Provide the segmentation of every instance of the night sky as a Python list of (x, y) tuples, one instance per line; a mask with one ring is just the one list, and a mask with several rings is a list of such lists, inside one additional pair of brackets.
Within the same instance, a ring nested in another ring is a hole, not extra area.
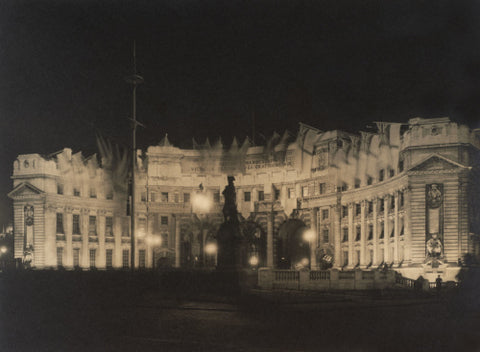
[(131, 116), (131, 88), (123, 80), (132, 70), (132, 43), (135, 38), (137, 45), (137, 68), (146, 81), (138, 90), (138, 119), (147, 126), (138, 132), (138, 144), (143, 147), (158, 143), (166, 132), (174, 145), (190, 148), (192, 136), (200, 143), (208, 136), (213, 143), (220, 135), (228, 145), (235, 134), (241, 141), (252, 132), (252, 115), (255, 115), (256, 141), (262, 143), (262, 136), (287, 129), (296, 133), (300, 121), (324, 130), (336, 128), (355, 131), (377, 120), (404, 122), (413, 117), (447, 117), (475, 128), (480, 127), (480, 2), (436, 1), (259, 1), (180, 1), (4, 1), (0, 3), (0, 161), (0, 226), (11, 220), (11, 210), (6, 195), (11, 189), (12, 163), (18, 154), (27, 153), (49, 154), (66, 147), (89, 154), (96, 152), (95, 135), (98, 131), (115, 142), (129, 144), (130, 132), (127, 117)]

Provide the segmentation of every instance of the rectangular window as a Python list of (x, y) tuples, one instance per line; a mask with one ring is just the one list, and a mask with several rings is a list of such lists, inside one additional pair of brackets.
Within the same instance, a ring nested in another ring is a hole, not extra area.
[(213, 195), (213, 200), (215, 203), (219, 203), (220, 201), (220, 192), (214, 192)]
[(244, 192), (244, 201), (246, 202), (250, 202), (251, 200), (251, 192)]
[(360, 241), (361, 237), (361, 228), (362, 227), (358, 226), (356, 228), (356, 234), (355, 241)]
[(164, 202), (168, 202), (168, 192), (162, 192), (161, 195), (161, 201)]
[(168, 248), (168, 233), (165, 233), (161, 235), (162, 242), (161, 243), (161, 247), (164, 248)]
[(379, 202), (379, 211), (382, 212), (384, 211), (384, 199), (380, 199)]
[(360, 179), (356, 178), (355, 177), (354, 186), (356, 189), (359, 188), (360, 188), (361, 183)]
[(56, 233), (59, 234), (64, 234), (63, 219), (63, 214), (61, 213), (57, 213), (56, 216)]
[(383, 239), (384, 237), (384, 224), (382, 223), (378, 224), (380, 225), (380, 232), (379, 239)]
[(367, 185), (372, 185), (373, 183), (373, 178), (370, 176), (368, 176), (367, 179)]
[(124, 217), (123, 219), (122, 217), (122, 236), (125, 237), (129, 237), (129, 229), (130, 225), (129, 223), (129, 219), (128, 217)]
[(309, 195), (309, 190), (308, 186), (303, 186), (302, 189), (302, 196), (304, 197), (308, 197)]
[(343, 192), (348, 190), (348, 185), (345, 183), (343, 183), (341, 187), (341, 191)]
[(150, 201), (152, 202), (156, 202), (156, 194), (155, 192), (151, 192), (150, 195)]
[(264, 196), (264, 191), (258, 191), (258, 200), (260, 201), (264, 201), (265, 197)]
[(384, 181), (385, 171), (386, 170), (382, 169), (379, 172), (379, 182), (380, 182)]
[(89, 260), (90, 268), (95, 268), (96, 266), (96, 249), (90, 249), (89, 252)]
[(107, 188), (106, 195), (106, 199), (109, 200), (113, 200), (113, 190), (109, 188), (108, 190)]
[(342, 206), (342, 217), (347, 217), (348, 215), (348, 207), (346, 206)]
[(348, 265), (348, 251), (343, 251), (343, 265), (346, 266)]
[(79, 267), (80, 265), (80, 249), (78, 248), (74, 248), (73, 251), (73, 266), (75, 267)]
[(368, 227), (368, 240), (372, 240), (373, 238), (373, 226), (371, 223)]
[(73, 220), (72, 233), (77, 235), (80, 234), (81, 234), (80, 229), (80, 215), (78, 214), (73, 214)]
[(399, 236), (403, 236), (404, 234), (404, 221), (402, 220), (400, 224), (400, 229)]
[(91, 189), (90, 187), (90, 191), (89, 195), (90, 193), (90, 198), (97, 198), (96, 189), (92, 187)]
[(61, 267), (62, 265), (63, 267), (63, 251), (64, 251), (63, 247), (57, 247), (57, 266)]
[(394, 169), (390, 169), (389, 171), (389, 175), (390, 177), (394, 177), (395, 173), (395, 170)]
[(329, 231), (328, 229), (324, 229), (323, 232), (323, 243), (328, 243), (329, 241)]
[(141, 192), (141, 202), (146, 202), (147, 200), (147, 193), (145, 192)]
[(57, 184), (57, 194), (62, 195), (64, 194), (64, 188), (63, 184), (59, 184), (61, 183)]
[(391, 197), (390, 198), (390, 209), (395, 209), (395, 197), (393, 196)]
[(142, 249), (143, 250), (139, 250), (139, 267), (141, 268), (145, 268), (146, 260), (145, 255), (146, 257), (146, 251)]
[(168, 225), (168, 216), (161, 216), (161, 225)]
[(96, 222), (96, 216), (89, 216), (89, 233), (88, 231), (89, 236), (95, 236), (97, 235)]
[(322, 220), (325, 220), (329, 218), (329, 210), (327, 209), (323, 209), (322, 212)]
[(373, 211), (373, 202), (369, 201), (368, 204), (368, 212), (370, 215)]
[(138, 221), (138, 233), (139, 237), (145, 236), (146, 234), (146, 218), (139, 218)]
[(356, 204), (355, 207), (355, 212), (358, 217), (361, 213), (361, 204)]
[(343, 228), (343, 237), (342, 241), (344, 242), (348, 241), (348, 228)]
[(288, 191), (288, 198), (291, 199), (295, 198), (295, 189), (293, 188), (289, 188)]
[(108, 216), (106, 217), (105, 234), (107, 236), (113, 236), (113, 217)]
[(123, 249), (122, 252), (122, 267), (125, 268), (129, 268), (129, 264), (130, 260), (129, 250), (127, 249)]
[(326, 183), (320, 183), (319, 186), (319, 193), (321, 194), (325, 194), (326, 192)]
[(73, 195), (77, 197), (80, 197), (80, 189), (76, 187), (74, 187), (73, 191)]
[(275, 200), (279, 200), (280, 198), (280, 190), (275, 188), (274, 190)]
[(177, 203), (179, 202), (179, 194), (178, 193), (174, 193), (174, 202)]
[(112, 268), (113, 266), (113, 250), (111, 249), (107, 249), (106, 252), (106, 267), (108, 268)]
[(184, 193), (184, 203), (190, 203), (190, 193)]
[(399, 206), (402, 207), (404, 206), (404, 194), (405, 193), (401, 192), (399, 194)]
[(404, 162), (405, 161), (401, 160), (399, 162), (398, 168), (399, 172), (403, 172), (404, 166)]

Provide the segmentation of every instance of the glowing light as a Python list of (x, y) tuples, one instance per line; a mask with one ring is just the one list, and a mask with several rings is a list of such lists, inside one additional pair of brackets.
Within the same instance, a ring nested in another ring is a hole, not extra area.
[(214, 243), (207, 243), (205, 247), (205, 251), (206, 253), (211, 255), (216, 253), (217, 251), (217, 245)]
[(304, 266), (308, 266), (309, 262), (310, 261), (306, 258), (304, 258), (301, 260), (301, 264)]
[(257, 266), (259, 262), (259, 260), (257, 256), (253, 256), (249, 258), (249, 264), (253, 266)]
[(192, 203), (194, 212), (206, 213), (209, 212), (212, 206), (212, 201), (206, 194), (200, 193), (198, 193), (193, 195), (192, 199)]
[(2, 254), (7, 252), (7, 247), (6, 246), (2, 246), (0, 249), (0, 251)]
[(313, 241), (315, 237), (315, 232), (311, 229), (307, 229), (303, 234), (303, 239), (308, 242), (309, 242)]
[(146, 241), (149, 245), (156, 246), (160, 246), (162, 244), (162, 240), (161, 236), (151, 235), (146, 237)]

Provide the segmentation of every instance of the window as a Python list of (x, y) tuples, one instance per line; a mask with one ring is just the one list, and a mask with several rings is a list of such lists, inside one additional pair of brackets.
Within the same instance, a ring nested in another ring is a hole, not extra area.
[(123, 219), (122, 217), (122, 236), (125, 237), (129, 237), (129, 219), (128, 217), (124, 217)]
[(322, 220), (325, 220), (329, 218), (329, 210), (327, 209), (323, 209), (322, 212)]
[(263, 201), (265, 200), (264, 191), (258, 191), (258, 199), (259, 201)]
[(402, 220), (401, 222), (399, 236), (403, 236), (404, 234), (404, 221)]
[(355, 241), (360, 241), (361, 237), (361, 228), (362, 227), (358, 226), (356, 228), (356, 234)]
[(368, 228), (368, 240), (372, 240), (373, 238), (373, 226), (371, 223)]
[(219, 203), (220, 201), (220, 193), (218, 192), (214, 192), (213, 195), (213, 199), (215, 203)]
[(402, 207), (404, 206), (404, 194), (405, 193), (401, 192), (399, 194), (399, 206)]
[(78, 214), (73, 214), (73, 220), (72, 233), (75, 235), (81, 234), (80, 229), (80, 215)]
[(96, 224), (96, 216), (89, 216), (89, 228), (88, 232), (89, 236), (95, 236), (97, 235)]
[(108, 216), (107, 218), (106, 216), (105, 231), (105, 235), (108, 236), (113, 236), (113, 217)]
[(379, 211), (382, 212), (384, 211), (384, 199), (380, 199), (379, 202)]
[(141, 192), (141, 202), (146, 202), (147, 200), (147, 193), (145, 192)]
[(168, 225), (168, 216), (161, 216), (161, 225)]
[(129, 263), (130, 259), (129, 250), (127, 249), (123, 249), (122, 252), (122, 267), (125, 268), (129, 268)]
[(111, 189), (107, 189), (106, 194), (106, 199), (109, 200), (113, 200), (113, 190)]
[(395, 173), (395, 170), (394, 169), (390, 169), (389, 171), (389, 175), (390, 177), (394, 177)]
[(373, 202), (369, 201), (368, 204), (368, 212), (370, 215), (373, 211)]
[(142, 237), (146, 235), (146, 218), (138, 218), (138, 233), (139, 237)]
[(77, 197), (80, 197), (80, 189), (76, 187), (74, 187), (73, 191), (73, 195)]
[(90, 249), (89, 252), (89, 258), (90, 268), (95, 268), (96, 266), (96, 249)]
[(347, 217), (348, 215), (348, 207), (346, 206), (342, 206), (342, 217)]
[(390, 198), (390, 209), (395, 209), (395, 197), (393, 196), (391, 197)]
[(168, 202), (168, 192), (162, 192), (161, 195), (161, 201), (164, 202)]
[(179, 195), (180, 194), (176, 193), (174, 195), (174, 202), (177, 203), (179, 202)]
[(251, 200), (251, 192), (244, 192), (244, 201), (246, 202), (250, 202)]
[(146, 252), (143, 248), (142, 250), (139, 250), (139, 267), (141, 268), (145, 268), (145, 264), (146, 260), (145, 261)]
[(394, 236), (394, 226), (391, 226), (390, 238), (393, 238)]
[(155, 192), (151, 192), (150, 195), (150, 201), (152, 202), (156, 202), (156, 194)]
[(341, 187), (341, 191), (343, 192), (348, 190), (348, 185), (346, 183), (342, 183)]
[(323, 232), (323, 243), (328, 243), (329, 241), (329, 231), (328, 229), (324, 229)]
[(373, 183), (373, 178), (370, 176), (368, 176), (367, 179), (367, 185), (372, 185)]
[(57, 184), (57, 194), (62, 195), (64, 194), (64, 188), (63, 184), (59, 184), (61, 183)]
[(380, 182), (384, 181), (385, 171), (386, 170), (382, 169), (379, 172), (379, 182)]
[(275, 188), (274, 191), (274, 196), (275, 200), (279, 200), (280, 196), (280, 190)]
[(190, 203), (190, 193), (184, 193), (184, 203)]
[(355, 179), (354, 187), (357, 188), (355, 189), (360, 188), (361, 183), (360, 179), (356, 178)]
[(73, 251), (73, 266), (75, 267), (79, 267), (80, 265), (80, 249), (78, 248), (74, 248)]
[(348, 228), (344, 227), (342, 231), (343, 231), (343, 235), (342, 242), (344, 242), (348, 241)]
[(168, 248), (168, 233), (163, 233), (161, 236), (162, 241), (161, 243), (161, 247), (164, 248)]
[(113, 250), (111, 249), (107, 249), (106, 252), (106, 267), (108, 268), (112, 268), (113, 266)]
[(326, 184), (324, 183), (320, 183), (319, 186), (319, 193), (321, 194), (325, 194), (326, 192)]
[(361, 204), (356, 204), (355, 207), (356, 211), (355, 209), (355, 212), (357, 216), (361, 214)]
[(303, 186), (302, 189), (302, 196), (304, 197), (308, 197), (309, 195), (309, 190), (308, 186)]
[(343, 265), (346, 266), (348, 265), (348, 251), (343, 251)]
[(90, 188), (90, 192), (89, 195), (90, 193), (90, 198), (97, 198), (96, 192), (95, 188)]
[(403, 172), (404, 168), (404, 162), (405, 161), (401, 160), (399, 162), (398, 168), (399, 172)]
[(62, 265), (63, 267), (63, 247), (57, 247), (57, 266), (61, 267)]
[(56, 233), (59, 234), (64, 234), (63, 219), (63, 214), (61, 213), (57, 213), (56, 216)]
[(379, 239), (383, 239), (384, 237), (384, 224), (382, 223), (379, 224), (380, 228), (380, 234)]
[(288, 191), (288, 198), (291, 199), (295, 198), (295, 189), (293, 188), (289, 188)]

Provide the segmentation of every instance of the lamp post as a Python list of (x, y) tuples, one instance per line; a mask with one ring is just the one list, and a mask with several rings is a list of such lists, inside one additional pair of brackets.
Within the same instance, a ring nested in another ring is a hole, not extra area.
[[(205, 226), (208, 220), (206, 216), (210, 211), (212, 207), (212, 200), (203, 191), (203, 187), (200, 187), (200, 191), (194, 194), (192, 200), (192, 212), (199, 216), (199, 226), (201, 238), (201, 247), (200, 254), (202, 258), (202, 264), (205, 268), (206, 264), (206, 256), (207, 250), (205, 240), (206, 242), (206, 235), (207, 230), (206, 226)], [(209, 249), (210, 250), (214, 249), (211, 246)]]

